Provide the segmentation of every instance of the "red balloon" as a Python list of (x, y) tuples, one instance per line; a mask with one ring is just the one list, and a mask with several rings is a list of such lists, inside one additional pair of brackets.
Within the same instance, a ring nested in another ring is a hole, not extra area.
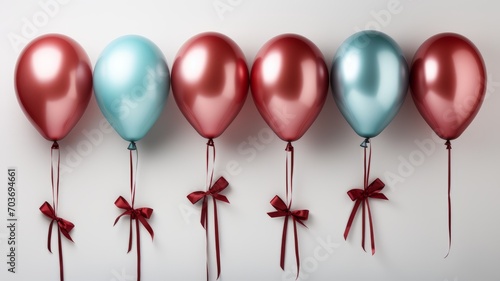
[(175, 100), (182, 113), (199, 134), (207, 139), (215, 138), (221, 135), (233, 120), (242, 108), (247, 96), (249, 80), (248, 70), (243, 53), (234, 41), (222, 34), (209, 32), (200, 34), (187, 41), (179, 51), (172, 67), (171, 80), (172, 89)]
[(83, 114), (90, 100), (92, 93), (92, 73), (90, 60), (85, 52), (79, 44), (70, 38), (62, 35), (52, 34), (39, 37), (32, 41), (22, 52), (17, 62), (15, 73), (15, 83), (18, 100), (25, 114), (42, 136), (48, 140), (56, 141), (65, 137), (77, 123)]
[(460, 136), (477, 114), (484, 99), (486, 86), (486, 71), (484, 62), (478, 50), (471, 41), (461, 35), (450, 33), (442, 33), (434, 36), (425, 41), (419, 48), (414, 57), (410, 77), (411, 86), (413, 99), (421, 115), (440, 138), (447, 140), (453, 140)]
[(322, 53), (312, 42), (302, 36), (291, 34), (285, 34), (273, 38), (260, 49), (255, 59), (251, 73), (251, 88), (254, 101), (259, 112), (274, 132), (284, 141), (294, 141), (298, 139), (306, 132), (318, 115), (324, 105), (329, 85), (328, 72)]

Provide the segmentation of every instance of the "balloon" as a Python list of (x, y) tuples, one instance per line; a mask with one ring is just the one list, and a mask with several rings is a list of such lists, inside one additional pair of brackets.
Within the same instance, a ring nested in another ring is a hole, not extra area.
[(172, 89), (175, 100), (180, 110), (189, 122), (201, 136), (209, 139), (218, 137), (222, 134), (243, 107), (248, 91), (248, 71), (244, 56), (241, 50), (234, 41), (222, 34), (209, 32), (200, 34), (187, 41), (178, 52), (172, 68)]
[(337, 105), (344, 117), (358, 135), (365, 138), (371, 138), (377, 136), (388, 125), (398, 112), (405, 99), (408, 87), (408, 66), (400, 48), (395, 41), (383, 33), (376, 31), (361, 31), (351, 36), (343, 42), (333, 59), (331, 74), (331, 80), (333, 95)]
[(94, 73), (94, 89), (97, 102), (104, 116), (123, 139), (133, 142), (142, 139), (151, 128), (159, 117), (164, 107), (169, 91), (169, 70), (161, 50), (151, 41), (143, 37), (135, 35), (128, 35), (117, 38), (108, 45), (101, 54), (95, 66)]
[(18, 100), (26, 116), (43, 137), (48, 140), (55, 141), (63, 139), (77, 123), (86, 109), (92, 94), (92, 73), (90, 60), (81, 46), (72, 39), (66, 36), (57, 34), (49, 34), (37, 38), (28, 44), (22, 52), (17, 62), (15, 73), (15, 84)]
[(328, 89), (328, 71), (321, 52), (313, 43), (306, 38), (296, 34), (284, 34), (273, 38), (260, 49), (255, 59), (251, 72), (251, 86), (253, 98), (258, 110), (266, 122), (277, 135), (284, 141), (296, 141), (306, 132), (318, 115), (324, 105)]
[(472, 121), (476, 115), (484, 99), (486, 87), (486, 72), (484, 62), (479, 52), (472, 42), (460, 35), (451, 33), (443, 33), (431, 37), (420, 46), (414, 57), (411, 70), (411, 85), (413, 100), (421, 115), (440, 138), (447, 140), (453, 140), (460, 136)]

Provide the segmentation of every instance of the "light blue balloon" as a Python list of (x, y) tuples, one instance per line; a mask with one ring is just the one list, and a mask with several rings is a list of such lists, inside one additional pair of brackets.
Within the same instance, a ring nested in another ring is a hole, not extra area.
[(358, 135), (365, 138), (371, 138), (377, 136), (392, 120), (398, 112), (404, 101), (407, 93), (409, 81), (408, 66), (400, 48), (395, 41), (385, 34), (377, 31), (362, 31), (351, 36), (343, 42), (333, 59), (331, 74), (331, 82), (333, 95), (337, 105), (344, 117)]
[(105, 117), (120, 136), (124, 139), (133, 143), (143, 138), (151, 128), (159, 117), (163, 109), (169, 93), (170, 81), (169, 70), (165, 59), (160, 49), (151, 41), (143, 37), (135, 35), (127, 35), (116, 39), (109, 44), (101, 54), (96, 64), (93, 75), (94, 91), (100, 109)]

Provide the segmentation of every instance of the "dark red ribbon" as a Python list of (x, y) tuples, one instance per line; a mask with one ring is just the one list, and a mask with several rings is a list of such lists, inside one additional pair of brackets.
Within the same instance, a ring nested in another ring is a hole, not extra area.
[(197, 191), (190, 193), (187, 197), (192, 204), (196, 204), (198, 202), (203, 199), (202, 203), (201, 216), (200, 220), (201, 224), (206, 231), (207, 238), (208, 236), (208, 206), (207, 197), (211, 196), (213, 200), (214, 212), (214, 220), (215, 242), (216, 253), (217, 271), (217, 279), (219, 278), (221, 270), (220, 259), (219, 233), (218, 226), (217, 199), (226, 203), (230, 203), (226, 196), (220, 194), (223, 190), (227, 188), (229, 184), (224, 177), (220, 177), (207, 191)]
[(73, 241), (69, 233), (74, 227), (74, 224), (69, 221), (68, 221), (57, 216), (54, 210), (50, 204), (46, 200), (43, 205), (39, 208), (42, 213), (46, 216), (51, 219), (51, 222), (49, 226), (48, 237), (48, 249), (51, 253), (51, 239), (52, 229), (54, 221), (57, 222), (58, 228), (61, 233), (69, 240), (73, 242)]
[(449, 243), (448, 251), (445, 257), (446, 258), (449, 254), (451, 249), (452, 235), (452, 224), (451, 219), (452, 221), (452, 216), (451, 211), (452, 213), (451, 206), (451, 149), (452, 149), (450, 140), (445, 141), (446, 148), (448, 151), (448, 233)]
[(117, 217), (114, 223), (115, 226), (121, 217), (126, 216), (130, 216), (130, 222), (129, 243), (128, 252), (130, 252), (132, 247), (132, 221), (136, 219), (136, 226), (138, 247), (140, 247), (139, 238), (139, 231), (138, 233), (139, 226), (139, 222), (144, 226), (149, 233), (152, 238), (154, 238), (154, 232), (152, 228), (146, 219), (150, 219), (154, 209), (148, 207), (136, 208), (137, 209), (132, 208), (128, 201), (121, 196), (120, 195), (114, 203), (118, 208), (126, 210), (122, 214)]
[[(146, 228), (152, 239), (154, 239), (154, 231), (146, 219), (150, 219), (153, 212), (152, 208), (145, 207), (139, 208), (134, 208), (136, 185), (135, 175), (137, 171), (138, 155), (138, 151), (135, 142), (131, 142), (128, 148), (130, 152), (130, 170), (131, 204), (120, 195), (114, 203), (118, 208), (126, 210), (116, 218), (113, 226), (124, 216), (130, 216), (129, 244), (127, 253), (131, 252), (132, 242), (133, 220), (136, 220), (136, 233), (137, 255), (137, 281), (141, 281), (141, 260), (140, 237), (140, 231), (139, 222)], [(137, 154), (135, 171), (134, 172), (133, 157), (133, 152)]]
[(291, 210), (293, 199), (293, 186), (294, 164), (294, 148), (290, 141), (288, 142), (285, 151), (287, 152), (286, 165), (286, 203), (277, 195), (270, 201), (271, 204), (277, 211), (267, 213), (272, 218), (281, 217), (285, 217), (282, 238), (280, 260), (280, 267), (284, 270), (285, 253), (288, 222), (288, 218), (292, 216), (294, 228), (294, 241), (296, 261), (297, 271), (296, 279), (298, 279), (300, 271), (300, 262), (298, 242), (298, 237), (296, 224), (297, 222), (307, 228), (307, 226), (302, 222), (308, 219), (309, 211), (307, 210)]
[[(383, 194), (381, 192), (386, 185), (378, 178), (368, 185), (368, 181), (370, 173), (371, 159), (371, 147), (369, 139), (365, 139), (360, 146), (364, 148), (364, 189), (350, 189), (347, 193), (351, 200), (355, 202), (346, 226), (344, 233), (344, 238), (347, 239), (350, 230), (355, 217), (360, 205), (362, 206), (362, 248), (366, 253), (365, 244), (365, 207), (368, 213), (370, 231), (370, 235), (372, 255), (374, 255), (376, 249), (371, 212), (369, 202), (369, 198), (387, 200), (389, 199)], [(366, 151), (369, 146), (369, 155), (368, 160)]]
[(280, 266), (284, 271), (285, 254), (288, 222), (288, 218), (291, 217), (293, 221), (294, 233), (294, 239), (295, 251), (297, 270), (297, 279), (299, 275), (300, 262), (298, 242), (298, 238), (296, 222), (300, 224), (307, 228), (303, 221), (308, 220), (309, 210), (291, 210), (277, 194), (270, 202), (271, 204), (277, 211), (267, 213), (272, 218), (285, 217), (282, 236), (281, 250), (280, 261)]
[(49, 227), (48, 234), (48, 238), (47, 245), (48, 249), (52, 254), (51, 245), (52, 231), (54, 222), (57, 222), (58, 230), (58, 249), (60, 269), (60, 280), (62, 281), (64, 280), (63, 259), (61, 235), (62, 234), (70, 241), (74, 242), (71, 237), (69, 233), (74, 227), (74, 224), (68, 221), (57, 216), (56, 213), (50, 204), (47, 201), (38, 209), (46, 216), (51, 220)]
[(47, 243), (48, 250), (52, 253), (51, 249), (52, 231), (54, 222), (57, 222), (58, 230), (58, 244), (59, 264), (60, 280), (64, 281), (64, 268), (62, 247), (61, 234), (63, 234), (68, 240), (73, 241), (69, 233), (74, 227), (74, 224), (57, 216), (57, 212), (59, 192), (59, 183), (60, 161), (60, 152), (58, 142), (54, 141), (51, 148), (51, 174), (52, 196), (52, 205), (45, 201), (39, 209), (46, 216), (51, 220), (49, 227)]
[(374, 236), (373, 225), (369, 203), (368, 199), (370, 198), (388, 200), (388, 199), (384, 194), (380, 193), (385, 184), (378, 178), (370, 184), (367, 189), (352, 189), (347, 192), (348, 195), (355, 204), (350, 215), (344, 234), (344, 238), (347, 239), (350, 229), (358, 209), (362, 203), (362, 247), (366, 252), (365, 247), (365, 205), (368, 212), (370, 231), (371, 243), (372, 255), (375, 254), (375, 243)]

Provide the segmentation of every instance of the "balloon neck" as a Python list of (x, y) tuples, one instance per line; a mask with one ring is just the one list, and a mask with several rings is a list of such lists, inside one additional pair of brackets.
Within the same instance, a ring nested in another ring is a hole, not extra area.
[(54, 141), (51, 148), (54, 149), (59, 149), (59, 145), (57, 141)]
[(137, 148), (135, 142), (132, 141), (132, 143), (131, 141), (128, 147), (128, 150), (136, 150)]
[(369, 143), (370, 143), (370, 139), (369, 138), (365, 138), (365, 139), (360, 145), (361, 147), (366, 148), (367, 148)]

